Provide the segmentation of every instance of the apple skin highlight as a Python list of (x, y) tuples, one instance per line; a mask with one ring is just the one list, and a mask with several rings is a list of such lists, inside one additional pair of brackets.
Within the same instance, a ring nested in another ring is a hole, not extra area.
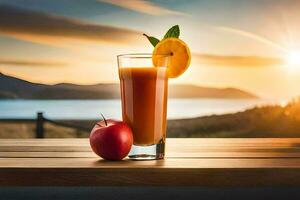
[(121, 160), (127, 156), (130, 150), (133, 143), (133, 136), (131, 128), (125, 123), (121, 121), (110, 119), (98, 122), (94, 127), (91, 132), (89, 139), (90, 141), (90, 145), (92, 149), (96, 154), (104, 159), (109, 160)]

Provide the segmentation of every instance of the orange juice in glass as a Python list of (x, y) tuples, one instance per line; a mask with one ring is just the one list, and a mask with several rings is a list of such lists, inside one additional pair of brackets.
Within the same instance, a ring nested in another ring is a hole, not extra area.
[(118, 56), (119, 74), (121, 91), (122, 109), (122, 113), (123, 121), (127, 123), (132, 128), (134, 141), (132, 149), (128, 156), (132, 159), (140, 160), (155, 159), (160, 159), (164, 157), (164, 153), (166, 133), (167, 102), (168, 90), (167, 64), (169, 56), (165, 55), (158, 56), (160, 61), (160, 66), (153, 66), (151, 54), (129, 54)]
[(189, 48), (182, 40), (178, 39), (180, 31), (177, 24), (169, 30), (161, 41), (153, 37), (144, 34), (155, 47), (152, 54), (126, 54), (118, 56), (118, 60), (119, 74), (121, 89), (122, 113), (123, 121), (129, 125), (133, 132), (133, 146), (129, 154), (129, 158), (136, 160), (143, 160), (160, 159), (164, 158), (165, 152), (165, 148), (167, 121), (167, 113), (168, 78), (175, 78), (181, 75), (188, 67), (190, 63), (191, 57)]

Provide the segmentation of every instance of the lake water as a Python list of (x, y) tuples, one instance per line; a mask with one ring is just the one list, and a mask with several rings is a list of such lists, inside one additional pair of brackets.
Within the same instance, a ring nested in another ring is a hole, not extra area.
[[(43, 111), (45, 116), (51, 119), (94, 119), (101, 118), (99, 113), (103, 113), (108, 118), (112, 118), (121, 119), (121, 104), (119, 100), (0, 100), (0, 118), (32, 118), (36, 117), (36, 112)], [(251, 99), (177, 99), (169, 99), (168, 104), (168, 118), (173, 119), (188, 118), (216, 114), (230, 113), (244, 110), (258, 105), (262, 105), (278, 103), (281, 103), (275, 100)]]

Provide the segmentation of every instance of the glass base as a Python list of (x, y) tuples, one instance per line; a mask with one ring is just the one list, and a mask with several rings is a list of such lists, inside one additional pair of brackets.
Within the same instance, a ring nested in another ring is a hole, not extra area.
[(133, 160), (155, 160), (162, 159), (164, 158), (165, 146), (165, 142), (161, 140), (160, 143), (152, 145), (147, 146), (143, 146), (133, 145), (130, 152), (129, 153), (128, 157)]

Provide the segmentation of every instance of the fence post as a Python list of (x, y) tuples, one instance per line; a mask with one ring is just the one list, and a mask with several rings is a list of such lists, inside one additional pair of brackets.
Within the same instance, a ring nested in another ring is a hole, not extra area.
[(44, 121), (43, 112), (39, 112), (37, 113), (36, 126), (36, 138), (44, 138)]

